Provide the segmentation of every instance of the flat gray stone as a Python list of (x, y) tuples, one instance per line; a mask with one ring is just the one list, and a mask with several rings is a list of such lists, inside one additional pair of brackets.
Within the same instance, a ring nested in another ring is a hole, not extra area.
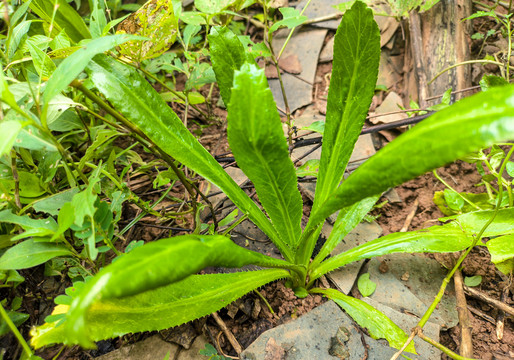
[(329, 301), (324, 304), (316, 308), (295, 320), (267, 331), (260, 335), (241, 355), (241, 359), (246, 360), (261, 360), (266, 358), (266, 346), (271, 337), (274, 339), (277, 345), (286, 350), (285, 360), (321, 359), (339, 359), (329, 354), (332, 344), (332, 338), (336, 336), (340, 327), (349, 332), (348, 339), (345, 343), (345, 348), (352, 353), (349, 359), (362, 359), (365, 352), (360, 337), (360, 333), (351, 319), (332, 301)]
[(320, 63), (325, 62), (329, 62), (333, 60), (334, 42), (334, 37), (331, 37), (325, 45), (322, 50), (320, 54), (319, 61)]
[[(393, 254), (382, 257), (382, 261), (377, 258), (371, 260), (368, 264), (368, 271), (372, 280), (377, 283), (377, 288), (370, 298), (403, 313), (409, 313), (421, 317), (433, 301), (447, 272), (438, 262), (419, 254)], [(457, 307), (453, 287), (451, 283), (447, 288), (446, 293), (430, 320), (445, 329), (456, 326), (458, 321)], [(381, 262), (385, 263), (380, 271)], [(384, 267), (387, 271), (384, 274)]]
[(179, 346), (174, 344), (169, 343), (161, 339), (160, 335), (155, 335), (137, 343), (125, 346), (109, 353), (96, 358), (99, 360), (138, 360), (175, 359), (175, 355), (179, 350)]
[[(402, 109), (398, 105), (403, 105), (403, 100), (398, 94), (394, 92), (390, 92), (383, 101), (380, 106), (376, 107), (375, 114), (386, 114), (392, 112), (396, 112)], [(403, 119), (408, 118), (408, 115), (405, 113), (397, 113), (395, 114), (391, 114), (378, 117), (374, 117), (370, 118), (370, 121), (375, 124), (379, 124), (380, 123), (384, 124), (389, 123)]]
[[(310, 19), (315, 19), (323, 16), (327, 16), (335, 14), (342, 13), (335, 9), (332, 5), (337, 5), (346, 1), (342, 0), (312, 0), (307, 8), (303, 14)], [(330, 29), (337, 29), (340, 22), (340, 18), (338, 19), (325, 21), (312, 24), (312, 26), (325, 28)], [(305, 6), (309, 0), (302, 0), (296, 7), (297, 9), (302, 10)]]
[[(334, 256), (357, 246), (364, 243), (378, 238), (382, 233), (382, 228), (375, 222), (370, 223), (362, 222), (351, 231), (332, 252), (331, 255)], [(341, 268), (328, 273), (327, 275), (341, 292), (348, 294), (351, 290), (358, 276), (364, 260), (359, 261), (348, 264)], [(327, 235), (330, 233), (332, 226), (326, 224), (324, 230), (327, 228)]]

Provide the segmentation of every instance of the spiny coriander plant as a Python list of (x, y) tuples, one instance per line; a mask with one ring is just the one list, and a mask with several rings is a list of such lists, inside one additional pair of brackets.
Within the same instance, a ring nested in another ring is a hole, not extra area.
[[(211, 59), (221, 93), (228, 110), (228, 139), (237, 163), (253, 183), (264, 211), (239, 187), (188, 130), (178, 117), (136, 69), (101, 53), (90, 61), (86, 69), (88, 80), (123, 117), (167, 154), (219, 187), (249, 219), (262, 229), (281, 252), (283, 260), (248, 250), (233, 243), (229, 237), (220, 235), (184, 235), (148, 243), (125, 254), (96, 274), (93, 278), (68, 292), (69, 297), (59, 297), (53, 314), (46, 323), (33, 331), (32, 345), (37, 348), (56, 343), (94, 347), (95, 341), (134, 332), (157, 330), (173, 327), (214, 312), (254, 289), (279, 279), (284, 279), (300, 298), (312, 293), (323, 294), (337, 303), (375, 338), (386, 338), (392, 347), (400, 348), (408, 336), (383, 314), (364, 302), (335, 290), (314, 287), (318, 277), (352, 262), (385, 254), (411, 252), (451, 252), (463, 250), (473, 243), (473, 234), (455, 222), (419, 231), (392, 234), (361, 245), (333, 257), (326, 258), (372, 207), (382, 192), (427, 171), (448, 163), (471, 152), (514, 136), (514, 86), (509, 86), (465, 99), (433, 115), (386, 146), (343, 181), (343, 174), (364, 122), (376, 84), (380, 54), (380, 34), (372, 13), (362, 2), (357, 2), (343, 16), (335, 38), (334, 58), (322, 151), (314, 202), (308, 223), (301, 229), (302, 201), (279, 115), (265, 76), (238, 38), (226, 28), (213, 27), (209, 37)], [(312, 259), (314, 247), (326, 217), (339, 211), (332, 232), (319, 253)], [(206, 266), (238, 268), (252, 264), (267, 269), (221, 274), (197, 275)], [(407, 350), (415, 352), (412, 342)]]

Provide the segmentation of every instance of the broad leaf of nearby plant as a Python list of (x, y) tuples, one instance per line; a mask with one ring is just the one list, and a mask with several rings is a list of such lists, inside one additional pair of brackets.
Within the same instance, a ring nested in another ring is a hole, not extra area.
[(60, 256), (67, 256), (72, 255), (72, 252), (62, 245), (56, 245), (55, 243), (41, 242), (37, 242), (31, 239), (22, 242), (8, 249), (0, 258), (0, 270), (13, 270), (24, 269), (36, 266), (42, 264), (51, 259)]
[[(310, 292), (323, 294), (335, 302), (362, 327), (366, 328), (374, 339), (384, 338), (388, 341), (390, 346), (397, 349), (401, 348), (408, 338), (407, 334), (382, 313), (363, 301), (343, 294), (337, 290), (331, 289), (320, 289), (316, 288), (311, 290)], [(411, 342), (406, 349), (407, 352), (416, 353), (413, 342)]]
[(457, 223), (450, 223), (442, 226), (434, 226), (429, 228), (416, 231), (401, 233), (393, 233), (375, 240), (370, 241), (347, 251), (330, 258), (321, 263), (313, 272), (311, 276), (311, 282), (323, 275), (340, 267), (355, 261), (395, 253), (428, 253), (451, 252), (460, 251), (470, 246), (473, 240), (473, 233), (464, 233)]
[(280, 7), (279, 10), (283, 17), (283, 19), (274, 23), (270, 28), (269, 31), (270, 34), (274, 32), (281, 27), (287, 27), (291, 29), (300, 25), (305, 22), (308, 18), (304, 15), (300, 15), (300, 11), (298, 9), (291, 7)]
[(499, 270), (505, 274), (511, 274), (514, 270), (514, 235), (510, 235), (502, 236), (489, 240), (486, 245), (491, 255), (491, 260), (496, 266)]
[[(117, 109), (165, 152), (219, 187), (243, 212), (248, 213), (250, 219), (274, 241), (279, 241), (280, 237), (271, 223), (258, 207), (222, 168), (219, 164), (207, 151), (189, 131), (178, 117), (169, 107), (147, 81), (134, 69), (119, 63), (107, 56), (98, 56), (86, 71), (95, 85)], [(289, 254), (285, 254), (286, 259)]]
[[(358, 1), (344, 14), (335, 36), (334, 49), (334, 61), (328, 96), (327, 109), (320, 165), (314, 203), (311, 216), (316, 216), (321, 205), (325, 202), (338, 186), (341, 180), (355, 144), (360, 133), (373, 96), (377, 79), (380, 56), (380, 32), (374, 19), (372, 11), (363, 3)], [(312, 251), (314, 244), (314, 239), (307, 244), (301, 261), (305, 262)]]
[(247, 61), (254, 63), (253, 59), (247, 56), (243, 45), (236, 35), (232, 31), (225, 27), (213, 27), (208, 37), (209, 43), (211, 61), (214, 70), (223, 101), (227, 105), (230, 101), (231, 89), (233, 85), (234, 72), (240, 69), (243, 64)]
[(195, 0), (194, 3), (196, 8), (201, 12), (211, 15), (219, 14), (224, 10), (231, 6), (233, 6), (237, 3), (241, 3), (241, 0)]
[[(42, 19), (48, 24), (52, 24), (56, 36), (60, 32), (65, 29), (66, 33), (73, 42), (77, 43), (83, 39), (92, 37), (89, 30), (81, 17), (66, 0), (58, 0), (54, 1), (50, 0), (32, 0), (29, 7)], [(55, 5), (58, 5), (57, 9), (54, 16)]]
[(90, 281), (86, 285), (77, 298), (73, 301), (68, 315), (70, 338), (87, 346), (87, 341), (84, 337), (87, 325), (86, 313), (94, 301), (125, 297), (142, 293), (183, 279), (199, 271), (208, 266), (219, 266), (240, 268), (245, 265), (252, 264), (269, 267), (295, 268), (296, 266), (282, 260), (278, 260), (243, 248), (236, 245), (227, 237), (218, 235), (208, 236), (185, 235), (177, 237), (155, 241), (133, 250), (102, 270)]
[[(485, 224), (489, 222), (495, 211), (493, 210), (486, 210), (482, 211), (476, 211), (446, 218), (440, 219), (441, 220), (453, 220), (466, 232), (470, 234), (478, 234), (485, 225)], [(512, 219), (514, 219), (514, 208), (509, 208), (505, 209), (500, 209), (497, 213), (492, 223), (487, 227), (483, 233), (483, 237), (490, 237), (508, 234), (514, 232), (514, 223)]]
[[(180, 325), (187, 322), (207, 315), (229, 304), (250, 291), (275, 280), (288, 277), (289, 273), (284, 270), (275, 269), (269, 270), (223, 274), (199, 275), (192, 275), (179, 282), (153, 290), (122, 298), (110, 300), (96, 300), (92, 307), (87, 311), (85, 332), (77, 334), (67, 331), (72, 324), (68, 318), (72, 314), (68, 313), (67, 318), (63, 324), (58, 325), (58, 322), (44, 324), (33, 331), (31, 343), (36, 348), (51, 344), (57, 343), (91, 345), (90, 341), (96, 341), (135, 332), (158, 330)], [(89, 337), (89, 341), (85, 340), (86, 333)]]
[[(240, 70), (235, 73), (231, 99), (228, 109), (228, 140), (237, 163), (253, 183), (257, 192), (259, 199), (282, 239), (290, 248), (294, 248), (301, 233), (302, 200), (298, 187), (294, 166), (289, 157), (287, 145), (283, 132), (280, 118), (263, 70), (254, 65), (244, 64)], [(280, 251), (284, 246), (279, 246)]]
[(433, 169), (444, 165), (478, 149), (485, 148), (499, 141), (514, 138), (514, 86), (510, 85), (480, 93), (465, 99), (431, 116), (384, 147), (352, 173), (311, 219), (312, 224), (317, 224), (339, 209), (352, 204), (365, 197), (377, 194)]
[(82, 48), (76, 51), (65, 59), (57, 68), (50, 78), (46, 86), (43, 98), (44, 103), (46, 104), (55, 96), (66, 88), (85, 68), (94, 56), (109, 50), (127, 41), (137, 39), (141, 39), (141, 37), (126, 35), (113, 35), (95, 39)]
[(376, 289), (377, 285), (376, 283), (371, 280), (370, 279), (370, 275), (369, 273), (365, 273), (358, 277), (359, 278), (357, 283), (359, 292), (360, 292), (363, 297), (367, 297), (372, 295)]

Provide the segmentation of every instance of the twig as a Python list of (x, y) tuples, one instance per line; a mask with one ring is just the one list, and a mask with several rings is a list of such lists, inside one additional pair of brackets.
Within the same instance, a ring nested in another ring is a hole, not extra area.
[(474, 314), (493, 324), (494, 325), (495, 323), (495, 319), (490, 316), (475, 308), (469, 305), (467, 305), (467, 309)]
[(225, 335), (232, 346), (238, 355), (240, 355), (241, 354), (243, 350), (241, 346), (236, 339), (232, 333), (227, 327), (226, 325), (216, 312), (215, 311), (212, 315), (212, 316)]
[(233, 359), (239, 359), (239, 357), (236, 357), (230, 356), (224, 353), (221, 347), (220, 342), (220, 338), (223, 333), (223, 331), (220, 331), (216, 339), (218, 345), (220, 350), (220, 354), (225, 357)]
[[(499, 310), (496, 323), (496, 335), (498, 340), (502, 340), (503, 339), (504, 331), (504, 325), (505, 313), (503, 310)], [(505, 286), (501, 293), (500, 297), (500, 301), (504, 303), (506, 300), (509, 294), (509, 287)]]
[(457, 309), (461, 331), (461, 336), (460, 355), (467, 357), (473, 357), (473, 348), (471, 330), (470, 322), (469, 317), (466, 300), (463, 288), (463, 280), (461, 270), (456, 270), (454, 277), (454, 282), (456, 295), (457, 305)]
[(418, 209), (419, 203), (418, 199), (416, 198), (411, 210), (406, 219), (403, 226), (400, 230), (400, 232), (407, 232), (408, 229)]
[(452, 351), (441, 344), (423, 334), (423, 332), (419, 328), (417, 335), (422, 339), (435, 347), (453, 359), (460, 360), (466, 360), (473, 359), (467, 357), (461, 356)]
[(494, 299), (487, 295), (473, 288), (472, 288), (465, 285), (463, 286), (465, 293), (475, 298), (485, 302), (492, 306), (493, 306), (501, 310), (510, 315), (514, 316), (514, 308), (498, 300)]

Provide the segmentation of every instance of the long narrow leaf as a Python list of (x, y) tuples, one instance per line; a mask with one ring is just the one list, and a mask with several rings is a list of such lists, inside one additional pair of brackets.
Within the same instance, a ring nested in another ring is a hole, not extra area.
[(320, 251), (312, 263), (311, 267), (314, 268), (326, 258), (332, 251), (344, 238), (352, 230), (362, 221), (364, 217), (373, 207), (380, 195), (376, 195), (365, 199), (349, 207), (341, 209), (331, 232), (328, 238)]
[(374, 19), (372, 10), (362, 2), (358, 1), (344, 14), (335, 36), (334, 49), (334, 61), (328, 96), (327, 111), (318, 179), (316, 189), (314, 210), (325, 201), (338, 186), (343, 177), (345, 169), (363, 125), (373, 96), (377, 80), (380, 55), (380, 31)]
[[(333, 289), (312, 289), (310, 292), (323, 294), (334, 301), (356, 321), (361, 326), (367, 329), (372, 337), (375, 339), (385, 338), (393, 348), (400, 349), (408, 338), (407, 334), (395, 324), (385, 315), (368, 304), (361, 300), (345, 295), (338, 291)], [(406, 349), (407, 352), (416, 353), (413, 342), (411, 342)]]
[[(72, 303), (69, 316), (70, 324), (69, 328), (70, 337), (79, 339), (84, 333), (87, 321), (86, 314), (90, 306), (96, 301), (131, 296), (175, 282), (179, 281), (199, 271), (208, 266), (234, 267), (239, 268), (245, 265), (252, 264), (269, 267), (276, 267), (291, 268), (295, 266), (284, 261), (275, 259), (243, 248), (236, 245), (228, 238), (220, 235), (208, 236), (185, 235), (177, 237), (152, 242), (134, 250), (118, 259), (98, 273), (93, 280), (89, 281), (81, 293)], [(83, 346), (88, 341), (84, 338)]]
[(456, 222), (440, 226), (435, 226), (425, 229), (416, 231), (401, 233), (393, 233), (375, 240), (368, 242), (328, 259), (322, 263), (312, 272), (311, 281), (326, 273), (352, 262), (393, 253), (430, 253), (451, 252), (460, 251), (470, 246), (473, 240), (472, 233), (465, 233)]
[(228, 105), (230, 101), (231, 89), (233, 85), (233, 80), (235, 71), (240, 69), (245, 62), (255, 63), (252, 57), (247, 56), (243, 45), (234, 33), (229, 29), (225, 27), (213, 27), (208, 37), (210, 49), (210, 57), (222, 98), (225, 104)]
[(496, 142), (514, 138), (514, 84), (480, 93), (465, 99), (433, 115), (396, 139), (379, 151), (353, 172), (322, 206), (318, 212), (311, 219), (312, 227), (339, 209), (352, 204), (366, 197), (377, 194), (433, 169), (444, 165), (469, 153), (489, 146)]
[(222, 168), (219, 164), (187, 129), (178, 117), (144, 78), (134, 69), (105, 56), (98, 56), (86, 70), (95, 86), (99, 89), (115, 108), (119, 111), (165, 152), (219, 187), (243, 212), (248, 213), (249, 218), (274, 241), (283, 252), (285, 259), (291, 259), (291, 255), (285, 245), (281, 243), (281, 239), (269, 220), (256, 205)]
[[(284, 270), (274, 269), (270, 270), (224, 274), (200, 275), (192, 275), (179, 282), (153, 290), (120, 299), (96, 301), (87, 313), (87, 324), (82, 334), (77, 334), (66, 331), (73, 326), (68, 317), (60, 326), (57, 322), (44, 324), (33, 331), (31, 344), (36, 348), (56, 343), (90, 345), (84, 338), (88, 337), (92, 341), (97, 341), (136, 332), (160, 330), (179, 325), (207, 315), (229, 304), (250, 291), (275, 280), (288, 277), (289, 273)], [(68, 310), (65, 305), (63, 310)]]
[[(337, 188), (342, 179), (348, 162), (365, 120), (374, 92), (377, 79), (380, 56), (380, 31), (374, 19), (372, 10), (360, 1), (356, 1), (350, 10), (346, 11), (342, 19), (335, 36), (334, 49), (334, 61), (328, 96), (326, 121), (323, 137), (323, 143), (317, 184), (311, 216), (316, 216), (321, 206)], [(311, 239), (302, 245), (299, 262), (306, 263), (315, 245), (315, 240)]]
[(235, 73), (231, 99), (228, 109), (228, 140), (237, 163), (253, 183), (260, 201), (267, 212), (283, 241), (292, 248), (296, 245), (301, 233), (302, 200), (298, 188), (294, 165), (290, 160), (280, 118), (263, 70), (259, 69), (256, 65), (244, 64), (240, 70)]

